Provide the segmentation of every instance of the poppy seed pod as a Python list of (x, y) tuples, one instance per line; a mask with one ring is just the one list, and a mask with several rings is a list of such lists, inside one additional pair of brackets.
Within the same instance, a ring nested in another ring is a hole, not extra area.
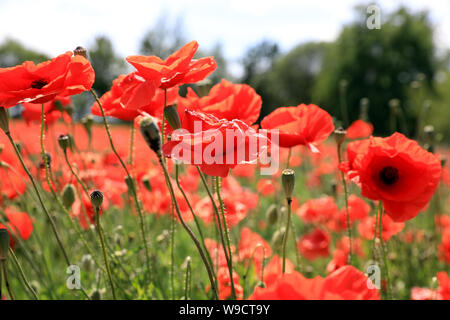
[(161, 138), (159, 129), (153, 118), (151, 116), (147, 116), (142, 119), (139, 124), (140, 126), (141, 133), (148, 146), (156, 153), (158, 157), (161, 157)]
[(81, 46), (77, 46), (73, 52), (74, 52), (74, 55), (78, 55), (82, 56), (87, 59), (87, 52), (86, 48), (85, 48)]
[(165, 108), (164, 109), (164, 114), (166, 119), (170, 126), (173, 130), (177, 130), (177, 129), (181, 128), (181, 123), (177, 110), (177, 106), (175, 103), (174, 105), (168, 106)]
[(345, 141), (347, 132), (341, 127), (334, 131), (334, 137), (337, 144), (340, 147), (344, 142)]
[(94, 190), (90, 195), (91, 202), (92, 206), (96, 208), (100, 208), (102, 204), (103, 200), (103, 194), (102, 192), (98, 190)]
[(295, 184), (295, 175), (294, 170), (290, 169), (284, 169), (282, 173), (282, 184), (284, 189), (285, 195), (287, 200), (291, 200)]
[(69, 208), (70, 208), (75, 201), (75, 188), (73, 184), (68, 184), (63, 188), (62, 195), (62, 200), (64, 207)]
[(61, 134), (58, 138), (58, 143), (60, 147), (65, 152), (70, 145), (70, 143), (69, 136), (65, 134)]
[(0, 127), (7, 135), (9, 132), (9, 117), (7, 112), (5, 108), (4, 107), (0, 107)]
[(7, 259), (9, 246), (10, 241), (8, 231), (5, 229), (0, 229), (0, 261), (4, 261)]

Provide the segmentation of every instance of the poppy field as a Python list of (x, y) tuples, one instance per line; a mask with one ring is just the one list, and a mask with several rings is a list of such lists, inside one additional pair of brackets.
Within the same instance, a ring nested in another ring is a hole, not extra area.
[[(374, 127), (367, 115), (345, 127), (337, 116), (327, 111), (327, 106), (299, 102), (291, 106), (280, 106), (260, 119), (262, 99), (252, 86), (223, 79), (214, 85), (207, 81), (219, 64), (213, 56), (195, 59), (199, 44), (192, 40), (167, 57), (136, 55), (125, 58), (134, 71), (116, 77), (107, 93), (98, 96), (94, 89), (95, 75), (86, 49), (79, 47), (39, 64), (28, 61), (13, 67), (0, 68), (0, 282), (1, 300), (115, 299), (234, 300), (378, 300), (383, 299), (450, 300), (450, 197), (449, 150), (436, 143), (430, 127), (416, 138), (399, 131), (385, 136), (374, 135)], [(89, 114), (79, 121), (74, 118), (75, 95), (88, 95), (95, 99)], [(12, 117), (9, 110), (19, 104), (24, 109), (19, 117)]]

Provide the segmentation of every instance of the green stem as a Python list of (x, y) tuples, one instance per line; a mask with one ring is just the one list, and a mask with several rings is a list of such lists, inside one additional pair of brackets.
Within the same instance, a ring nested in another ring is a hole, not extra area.
[[(379, 216), (379, 236), (381, 247), (383, 263), (385, 271), (387, 284), (387, 295), (388, 299), (392, 299), (391, 283), (390, 280), (389, 270), (386, 252), (386, 250), (383, 237), (382, 235), (383, 225), (382, 223), (383, 209), (382, 205), (379, 206), (380, 211)], [(381, 205), (381, 200), (380, 203)]]
[(229, 235), (228, 230), (225, 213), (224, 210), (224, 204), (221, 197), (220, 192), (220, 178), (216, 176), (216, 190), (220, 206), (221, 213), (223, 222), (223, 227), (225, 234), (226, 244), (228, 249), (229, 257), (229, 267), (230, 279), (232, 294), (232, 298), (236, 300), (236, 294), (234, 285), (233, 274), (233, 267), (232, 254)]
[(190, 258), (187, 262), (186, 268), (185, 281), (185, 296), (184, 294), (185, 300), (189, 300), (189, 293), (191, 278), (191, 263)]
[(175, 257), (175, 250), (174, 246), (175, 240), (175, 218), (174, 205), (172, 204), (171, 225), (171, 255), (170, 276), (170, 280), (171, 292), (172, 300), (175, 300), (174, 277), (174, 273)]
[(80, 185), (85, 193), (88, 197), (90, 196), (88, 188), (78, 175), (73, 168), (73, 167), (68, 159), (67, 152), (67, 150), (64, 150), (64, 155), (65, 161), (69, 168), (72, 174)]
[[(206, 190), (211, 202), (213, 207), (213, 211), (215, 215), (215, 219), (217, 223), (217, 226), (216, 231), (218, 229), (223, 249), (230, 275), (230, 276), (232, 280), (232, 270), (231, 268), (229, 255), (226, 244), (223, 230), (219, 212), (213, 196), (208, 186), (206, 179), (204, 175), (201, 171), (197, 165), (197, 169), (200, 176), (203, 184)], [(218, 253), (217, 256), (217, 262), (218, 260)], [(218, 262), (217, 265), (218, 267)]]
[[(9, 131), (5, 132), (5, 133), (14, 149), (16, 154), (17, 155), (22, 166), (30, 180), (32, 184), (38, 198), (40, 204), (50, 223), (52, 230), (66, 261), (67, 265), (71, 265), (69, 258), (65, 249), (63, 245), (60, 237), (55, 223), (49, 212), (44, 204), (43, 200), (40, 193), (35, 181), (30, 172), (26, 166), (22, 157)], [(44, 161), (47, 162), (47, 157), (44, 157)]]
[(141, 235), (144, 246), (146, 258), (147, 273), (148, 273), (150, 280), (152, 277), (150, 265), (150, 258), (147, 240), (145, 228), (144, 223), (144, 218), (143, 214), (138, 198), (137, 193), (136, 186), (125, 164), (120, 156), (117, 151), (113, 142), (108, 123), (101, 103), (96, 93), (91, 89), (90, 91), (100, 108), (105, 129), (109, 139), (110, 145), (114, 153), (118, 159), (121, 165), (126, 173), (128, 180), (132, 182), (131, 184), (131, 190), (134, 198), (136, 209), (138, 213), (140, 222)]
[[(349, 240), (349, 247), (348, 264), (352, 265), (353, 252), (352, 233), (352, 228), (350, 223), (350, 219), (348, 201), (348, 190), (344, 172), (341, 172), (341, 179), (344, 189), (344, 197), (346, 212), (347, 233)], [(338, 160), (340, 164), (342, 161), (342, 148), (341, 150), (342, 143), (337, 143), (337, 146)]]
[(291, 217), (291, 206), (292, 200), (291, 198), (287, 198), (288, 214), (287, 219), (286, 228), (283, 239), (282, 251), (283, 255), (282, 271), (283, 275), (285, 273), (285, 269), (286, 251), (286, 247), (289, 230)]
[(132, 167), (133, 163), (133, 159), (134, 145), (134, 141), (135, 129), (134, 122), (132, 122), (131, 125), (130, 142), (130, 148), (129, 161), (128, 161), (131, 167)]
[(2, 260), (1, 263), (2, 264), (3, 276), (5, 281), (5, 285), (6, 287), (11, 300), (15, 300), (10, 285), (7, 274), (6, 264), (6, 260)]
[[(63, 204), (53, 187), (55, 183), (53, 179), (53, 175), (51, 173), (51, 166), (47, 162), (46, 152), (44, 144), (44, 127), (45, 119), (44, 106), (42, 103), (41, 124), (41, 133), (40, 137), (41, 151), (44, 158), (45, 163), (44, 164), (47, 184), (60, 209), (64, 212), (72, 227), (77, 233), (86, 248), (93, 258), (96, 264), (101, 268), (102, 267), (95, 258), (94, 254), (83, 235), (70, 216), (70, 214)], [(66, 151), (64, 150), (65, 159), (69, 166), (72, 172), (74, 172), (68, 161)], [(77, 175), (77, 179), (79, 179)]]
[[(9, 248), (9, 252), (12, 257), (15, 264), (25, 285), (30, 292), (33, 296), (35, 300), (39, 300), (38, 296), (37, 295), (31, 286), (24, 273), (23, 269), (18, 260), (14, 252), (11, 248)], [(0, 282), (0, 288), (1, 286), (1, 280)], [(1, 293), (0, 295), (1, 297)]]
[[(175, 177), (176, 183), (178, 188), (182, 194), (189, 208), (194, 220), (197, 229), (200, 237), (201, 243), (208, 259), (209, 265), (213, 266), (212, 260), (210, 255), (209, 252), (206, 247), (203, 233), (201, 229), (198, 217), (196, 216), (192, 207), (187, 197), (187, 196), (182, 187), (179, 180), (179, 166), (180, 165), (176, 164), (175, 173)], [(214, 272), (216, 284), (217, 282), (217, 277), (215, 273)]]
[(214, 274), (212, 268), (209, 264), (200, 244), (193, 232), (185, 222), (181, 214), (175, 195), (168, 171), (164, 162), (162, 158), (161, 154), (158, 154), (159, 161), (162, 168), (164, 172), (166, 183), (169, 190), (170, 195), (179, 219), (182, 225), (193, 241), (199, 253), (207, 271), (212, 290), (216, 299), (219, 299), (217, 290), (214, 279)]
[(110, 284), (112, 292), (113, 298), (115, 300), (117, 299), (114, 284), (112, 278), (112, 274), (110, 268), (108, 257), (106, 250), (106, 248), (104, 236), (102, 230), (101, 224), (100, 222), (99, 207), (95, 207), (95, 222), (98, 235), (101, 243), (103, 254), (104, 259), (108, 277)]

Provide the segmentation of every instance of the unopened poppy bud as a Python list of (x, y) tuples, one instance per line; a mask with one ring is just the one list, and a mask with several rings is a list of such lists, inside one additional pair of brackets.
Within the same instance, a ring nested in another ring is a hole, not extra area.
[(286, 198), (289, 202), (291, 200), (293, 191), (294, 191), (295, 181), (295, 175), (294, 170), (290, 169), (284, 169), (282, 172), (282, 183), (284, 190)]
[(191, 264), (192, 258), (189, 256), (187, 256), (183, 262), (181, 266), (182, 269), (187, 269), (190, 264)]
[(267, 209), (266, 214), (266, 219), (270, 225), (272, 225), (276, 223), (278, 219), (278, 209), (276, 205), (274, 204), (273, 204)]
[(81, 265), (82, 269), (88, 271), (92, 270), (93, 266), (94, 268), (95, 263), (91, 255), (90, 254), (86, 254), (82, 256)]
[(152, 190), (149, 177), (148, 176), (144, 176), (142, 179), (143, 184), (146, 189), (151, 192)]
[(282, 243), (284, 236), (285, 232), (285, 228), (283, 227), (282, 226), (279, 230), (275, 231), (273, 235), (271, 240), (273, 247), (279, 247), (283, 244)]
[(399, 100), (397, 99), (391, 99), (391, 101), (390, 99), (388, 103), (389, 105), (389, 106), (394, 114), (396, 114), (398, 110), (398, 108), (400, 104)]
[(345, 141), (347, 132), (341, 127), (334, 131), (334, 137), (336, 142), (338, 146), (341, 146), (344, 142)]
[(84, 47), (80, 46), (77, 46), (74, 51), (74, 55), (78, 55), (82, 56), (87, 59), (87, 51)]
[(423, 130), (424, 130), (424, 132), (430, 140), (433, 140), (434, 136), (434, 131), (435, 133), (434, 126), (430, 125), (426, 125)]
[(151, 116), (147, 116), (142, 119), (139, 124), (140, 126), (141, 133), (148, 146), (156, 153), (159, 158), (161, 155), (161, 138), (159, 129), (157, 125)]
[(7, 135), (9, 132), (9, 117), (7, 112), (5, 108), (4, 107), (0, 107), (0, 127)]
[(41, 161), (40, 166), (41, 168), (45, 168), (45, 164), (48, 168), (51, 166), (51, 162), (52, 158), (50, 154), (51, 153), (45, 153), (45, 155), (41, 155)]
[(70, 145), (70, 140), (69, 136), (65, 134), (61, 134), (58, 138), (58, 143), (60, 147), (65, 152)]
[(434, 153), (434, 149), (435, 151), (433, 144), (430, 144), (426, 143), (425, 145), (424, 143), (424, 147), (423, 145), (424, 149), (426, 149), (428, 152), (433, 153)]
[(133, 242), (136, 237), (136, 233), (132, 232), (131, 231), (128, 235), (128, 241), (129, 243)]
[(173, 130), (177, 130), (177, 129), (181, 128), (181, 123), (177, 110), (177, 106), (175, 103), (174, 105), (168, 106), (165, 108), (164, 109), (164, 114), (167, 121), (170, 126)]
[(70, 208), (75, 201), (75, 188), (73, 184), (68, 184), (63, 188), (62, 195), (62, 200), (64, 207), (69, 208)]
[(209, 92), (212, 86), (212, 81), (209, 79), (205, 79), (196, 83), (198, 90), (198, 96), (201, 97), (208, 95)]
[(100, 290), (96, 289), (91, 293), (90, 298), (92, 300), (102, 300), (102, 295)]
[(368, 114), (370, 103), (369, 99), (365, 97), (360, 100), (360, 119), (365, 120), (363, 121), (368, 121)]
[(134, 183), (131, 177), (127, 176), (125, 178), (125, 182), (128, 188), (128, 191), (131, 195), (133, 188), (133, 183)]
[(91, 114), (90, 114), (86, 116), (81, 120), (81, 122), (85, 128), (88, 133), (91, 132), (91, 128), (93, 124), (93, 118)]
[(4, 261), (6, 260), (8, 256), (9, 244), (10, 243), (9, 234), (7, 230), (5, 229), (0, 229), (0, 261)]
[(103, 194), (102, 192), (98, 190), (94, 190), (90, 195), (91, 202), (92, 206), (96, 208), (100, 208), (102, 204), (103, 200)]

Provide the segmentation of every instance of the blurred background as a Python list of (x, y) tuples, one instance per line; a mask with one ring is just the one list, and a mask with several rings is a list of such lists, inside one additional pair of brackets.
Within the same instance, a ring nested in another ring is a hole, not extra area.
[[(359, 117), (374, 123), (376, 134), (385, 135), (397, 130), (416, 138), (423, 134), (425, 125), (434, 125), (437, 140), (447, 144), (450, 137), (450, 0), (425, 0), (365, 2), (349, 0), (338, 1), (246, 0), (213, 1), (203, 0), (182, 1), (176, 0), (166, 1), (46, 0), (42, 1), (20, 0), (0, 0), (0, 67), (14, 66), (26, 60), (43, 61), (81, 45), (87, 47), (96, 73), (95, 90), (102, 94), (109, 90), (113, 79), (120, 74), (133, 71), (123, 58), (134, 54), (157, 55), (164, 58), (190, 40), (198, 40), (200, 47), (197, 57), (213, 55), (219, 67), (210, 78), (214, 84), (222, 78), (251, 85), (263, 98), (262, 118), (277, 107), (314, 103), (330, 112), (339, 124), (346, 126)], [(92, 101), (88, 95), (78, 95), (75, 100), (77, 118), (87, 114)], [(368, 28), (368, 21), (373, 13), (366, 11), (370, 5), (376, 5), (380, 14), (380, 28)]]

